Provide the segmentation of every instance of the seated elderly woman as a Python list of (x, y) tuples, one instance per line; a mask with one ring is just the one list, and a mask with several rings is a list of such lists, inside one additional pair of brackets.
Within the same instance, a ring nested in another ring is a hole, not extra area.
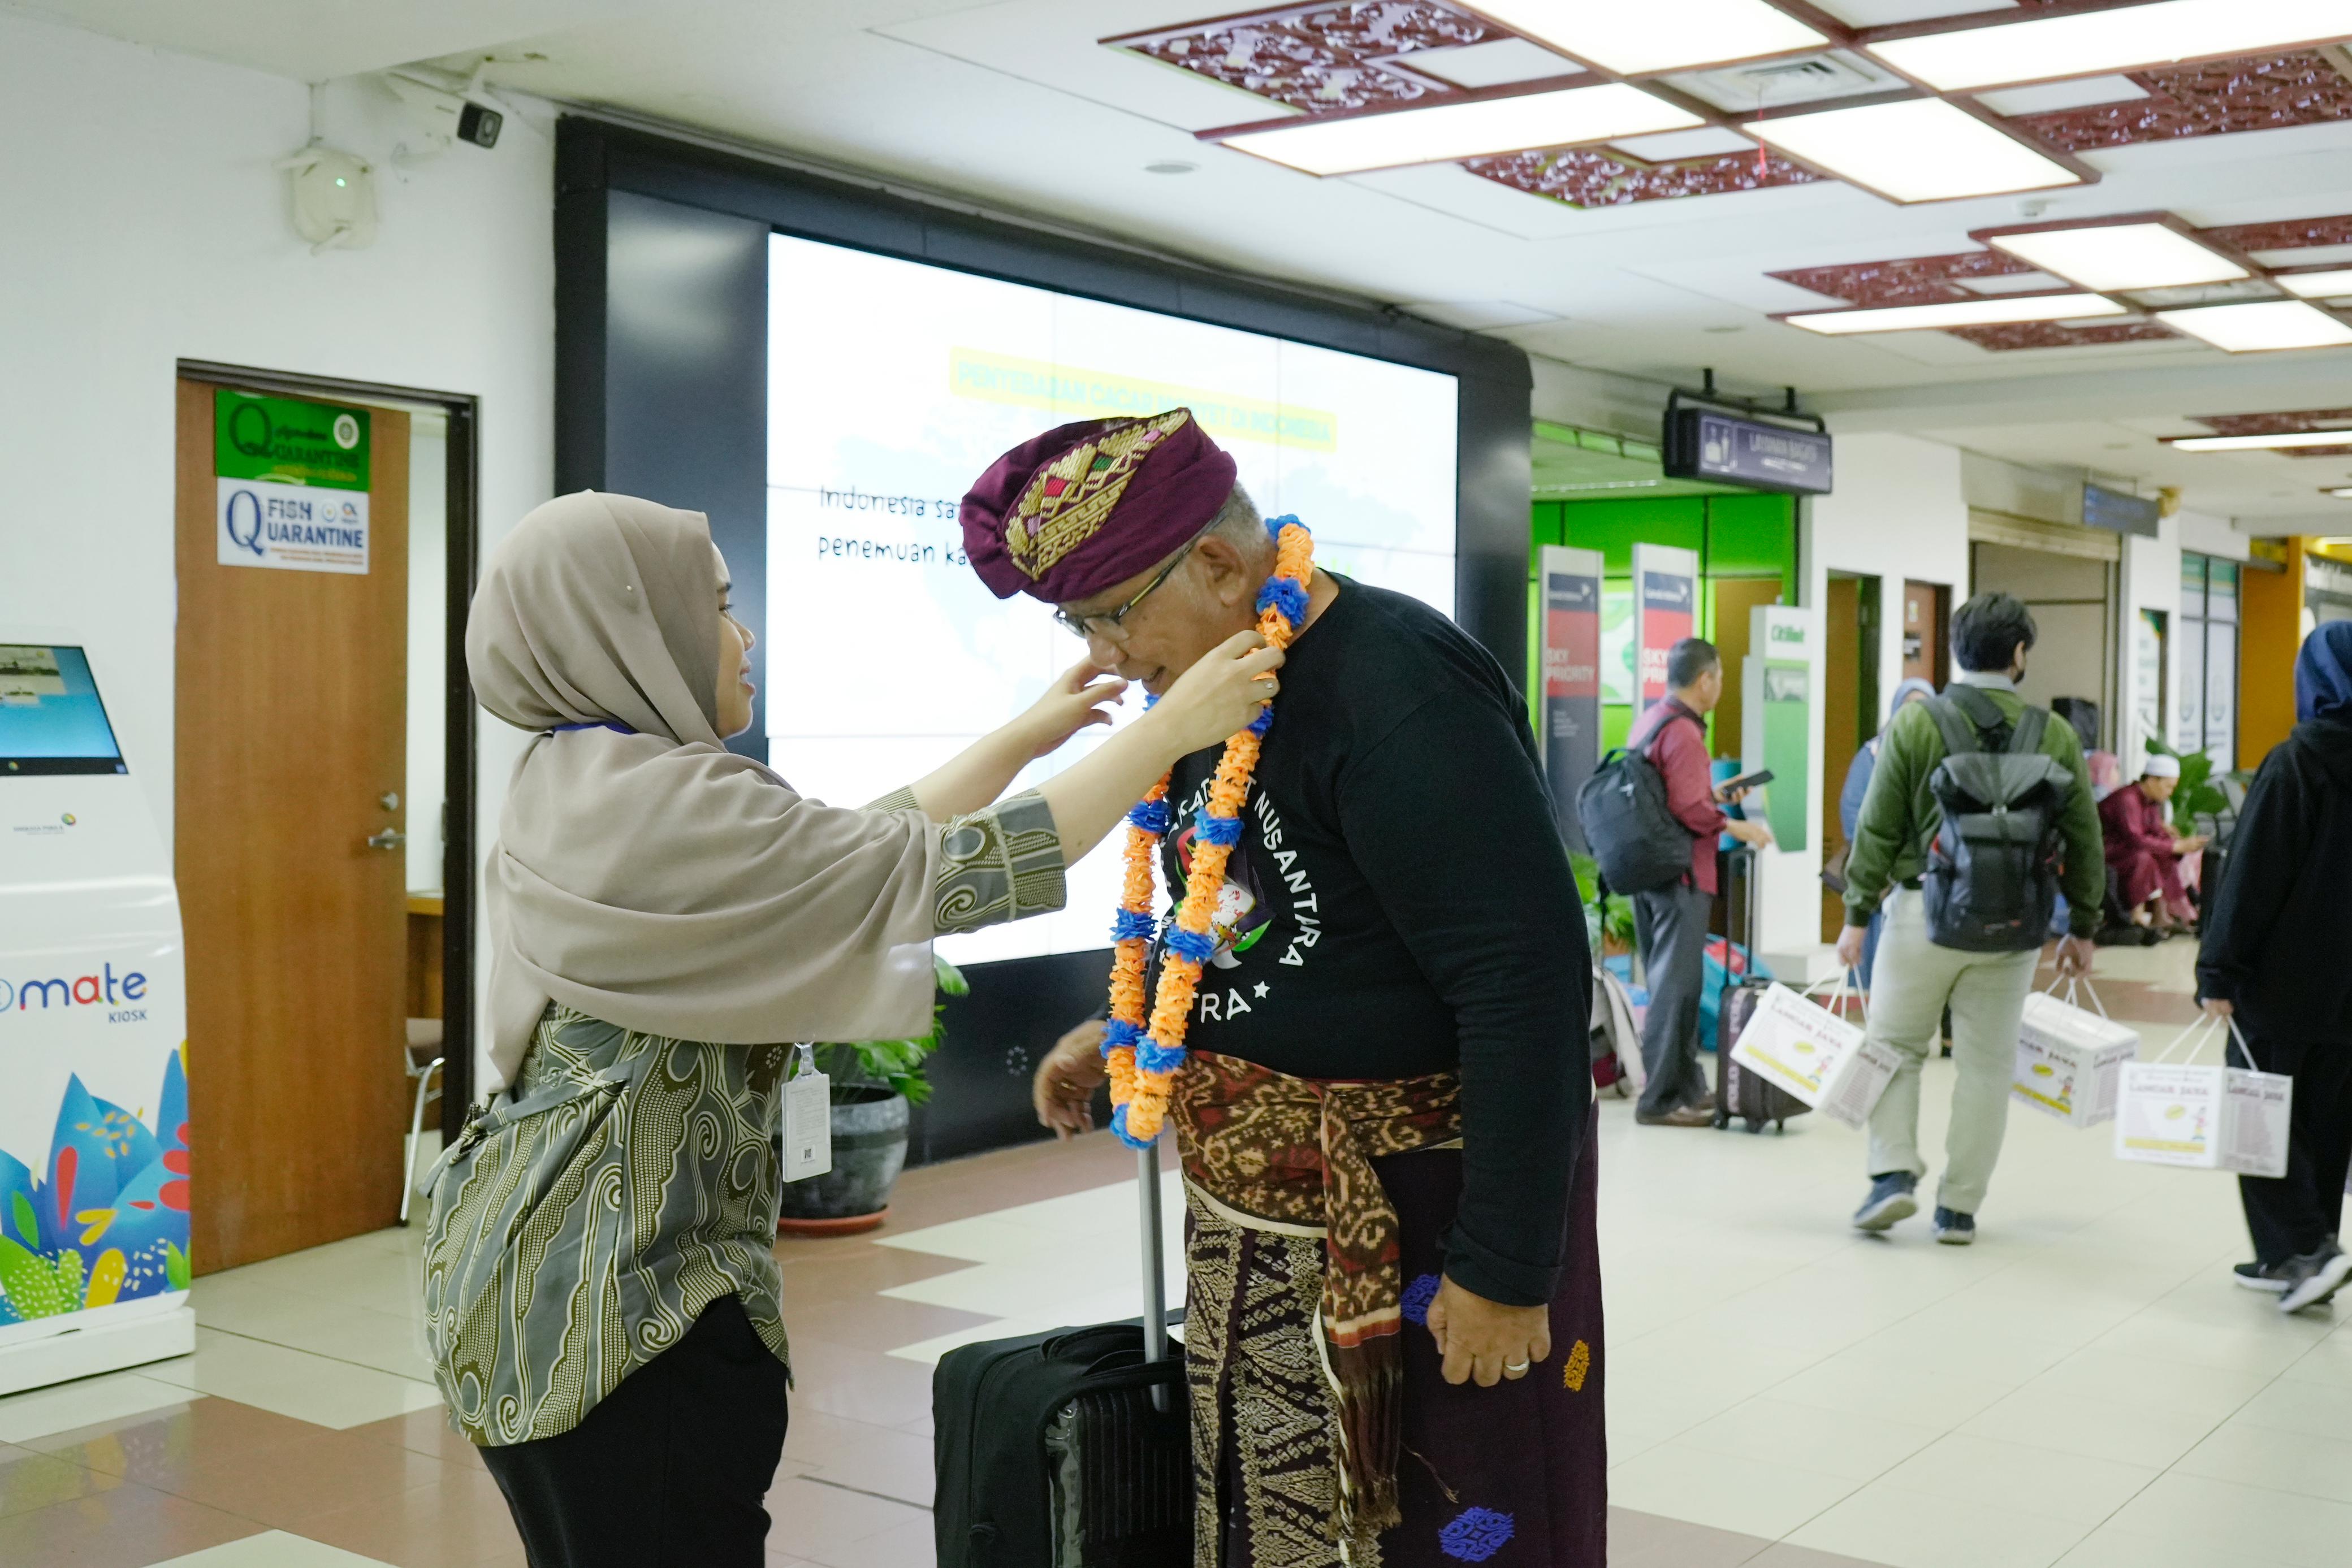
[(2177, 834), (2170, 825), (2168, 804), (2180, 779), (2180, 760), (2172, 755), (2150, 754), (2137, 784), (2111, 791), (2099, 805), (2106, 863), (2114, 874), (2130, 922), (2165, 936), (2189, 927), (2195, 916), (2181, 879), (2180, 858), (2201, 852), (2208, 841), (2202, 836)]
[[(899, 792), (863, 810), (824, 806), (720, 742), (751, 726), (750, 632), (729, 612), (730, 579), (702, 515), (586, 491), (540, 507), (499, 548), (475, 597), (467, 640), (471, 683), (485, 709), (531, 735), (509, 784), (488, 873), (489, 1100), (476, 1107), (437, 1170), (424, 1252), (425, 1332), (452, 1423), (476, 1445), (509, 1502), (533, 1568), (758, 1568), (769, 1521), (762, 1506), (785, 1437), (788, 1354), (773, 1243), (781, 1177), (774, 1140), (791, 1042), (908, 1037), (927, 1029), (934, 998), (931, 937), (1059, 908), (1066, 867), (1097, 843), (1174, 760), (1240, 731), (1263, 711), (1281, 654), (1253, 633), (1230, 639), (1175, 682), (1159, 704), (1034, 790), (996, 800), (1020, 768), (1095, 722), (1125, 685), (1082, 664), (1022, 717)], [(876, 655), (872, 649), (837, 648), (836, 669)]]

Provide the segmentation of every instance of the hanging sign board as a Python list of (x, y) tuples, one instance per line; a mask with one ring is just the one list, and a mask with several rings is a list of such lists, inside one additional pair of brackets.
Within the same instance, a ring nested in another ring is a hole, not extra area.
[(1538, 567), (1542, 595), (1540, 722), (1547, 779), (1556, 825), (1572, 851), (1586, 850), (1575, 804), (1577, 791), (1598, 766), (1601, 696), (1601, 604), (1603, 562), (1601, 552), (1546, 546), (1540, 550)]
[(216, 559), (221, 565), (364, 575), (369, 570), (368, 528), (372, 417), (368, 410), (244, 393), (223, 388), (215, 397)]
[(2083, 488), (2081, 521), (2086, 526), (2118, 533), (2154, 538), (2158, 534), (2159, 504), (2156, 498), (2134, 496), (2085, 481)]
[(1792, 494), (1828, 494), (1832, 489), (1832, 440), (1828, 433), (1744, 417), (1705, 406), (1671, 406), (1664, 421), (1663, 471), (1670, 478), (1704, 480)]
[(1667, 695), (1667, 657), (1674, 643), (1695, 634), (1696, 599), (1696, 553), (1671, 547), (1636, 543), (1632, 549), (1633, 588), (1635, 599), (1636, 714)]

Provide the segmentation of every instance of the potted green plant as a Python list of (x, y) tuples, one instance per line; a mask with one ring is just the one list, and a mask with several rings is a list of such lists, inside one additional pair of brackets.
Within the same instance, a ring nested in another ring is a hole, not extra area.
[[(816, 1067), (829, 1077), (832, 1164), (827, 1173), (782, 1186), (778, 1228), (781, 1234), (808, 1236), (852, 1234), (878, 1227), (887, 1216), (889, 1195), (904, 1166), (908, 1141), (910, 1106), (926, 1102), (930, 1092), (923, 1063), (944, 1041), (944, 1003), (935, 1005), (931, 1032), (922, 1038), (818, 1044), (814, 1050)], [(969, 984), (954, 966), (934, 956), (938, 989), (949, 998), (968, 995)]]
[(2208, 752), (2180, 753), (2151, 737), (2146, 743), (2149, 754), (2175, 757), (2180, 763), (2179, 779), (2169, 803), (2171, 825), (2177, 833), (2190, 834), (2199, 833), (2200, 818), (2207, 823), (2203, 831), (2210, 831), (2216, 821), (2231, 811), (2229, 796), (2213, 781), (2213, 759)]
[(1571, 864), (1587, 922), (1588, 945), (1597, 957), (1630, 953), (1634, 944), (1635, 921), (1631, 899), (1622, 895), (1612, 896), (1604, 906), (1599, 896), (1599, 873), (1596, 861), (1590, 854), (1571, 853)]

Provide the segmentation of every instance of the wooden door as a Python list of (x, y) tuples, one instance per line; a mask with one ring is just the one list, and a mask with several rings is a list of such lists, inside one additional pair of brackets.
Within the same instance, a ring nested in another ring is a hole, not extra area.
[[(1823, 859), (1832, 858), (1846, 842), (1839, 809), (1845, 779), (1863, 739), (1863, 580), (1853, 577), (1831, 577), (1826, 583), (1825, 610), (1823, 719), (1824, 747), (1821, 781)], [(1844, 921), (1842, 897), (1823, 888), (1821, 922), (1822, 940), (1833, 942)]]
[(1950, 590), (1948, 586), (1905, 580), (1902, 631), (1903, 678), (1926, 679), (1939, 691), (1948, 681), (1948, 620)]
[(214, 385), (182, 379), (178, 390), (175, 862), (187, 944), (194, 1271), (211, 1272), (388, 1226), (397, 1219), (406, 1112), (404, 1070), (404, 860), (391, 834), (404, 830), (408, 415), (370, 408), (367, 570), (351, 572), (228, 566), (218, 561)]
[(1713, 615), (1713, 640), (1722, 660), (1724, 674), (1723, 696), (1713, 716), (1711, 753), (1715, 758), (1740, 758), (1744, 746), (1744, 664), (1749, 653), (1752, 609), (1780, 602), (1781, 580), (1779, 577), (1726, 578), (1710, 579)]

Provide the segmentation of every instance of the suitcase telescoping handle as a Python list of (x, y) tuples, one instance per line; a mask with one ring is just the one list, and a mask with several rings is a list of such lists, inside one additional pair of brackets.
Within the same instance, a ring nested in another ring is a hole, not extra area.
[[(1139, 1214), (1142, 1239), (1144, 1358), (1147, 1365), (1167, 1359), (1168, 1351), (1163, 1262), (1161, 1186), (1157, 1140), (1150, 1145), (1138, 1151)], [(1167, 1385), (1153, 1384), (1150, 1393), (1155, 1411), (1168, 1410)]]

